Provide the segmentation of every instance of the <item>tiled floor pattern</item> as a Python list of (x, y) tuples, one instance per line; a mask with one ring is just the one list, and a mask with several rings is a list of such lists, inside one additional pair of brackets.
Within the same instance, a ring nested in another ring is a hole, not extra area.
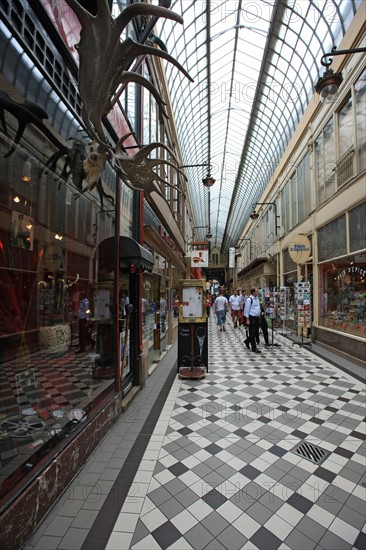
[[(261, 346), (262, 354), (255, 354), (244, 347), (242, 330), (234, 330), (229, 322), (226, 333), (219, 333), (211, 317), (209, 347), (211, 372), (200, 382), (176, 379), (140, 466), (109, 540), (107, 549), (216, 549), (328, 549), (337, 550), (366, 548), (365, 499), (365, 387), (360, 382), (302, 348), (280, 337), (281, 346), (267, 349)], [(330, 456), (319, 466), (291, 453), (292, 448), (303, 439), (330, 451)]]
[[(140, 446), (154, 430), (159, 414), (154, 412), (154, 408), (162, 409), (176, 374), (175, 365), (177, 350), (177, 341), (167, 351), (162, 354), (153, 375), (146, 380), (144, 388), (137, 394), (125, 413), (120, 416), (78, 473), (23, 547), (23, 550), (48, 550), (57, 549), (68, 550), (93, 549), (100, 550), (106, 546), (109, 536), (120, 511), (125, 496), (135, 476), (130, 472), (136, 470), (144, 453), (136, 452), (136, 445)], [(148, 431), (146, 425), (151, 422)]]

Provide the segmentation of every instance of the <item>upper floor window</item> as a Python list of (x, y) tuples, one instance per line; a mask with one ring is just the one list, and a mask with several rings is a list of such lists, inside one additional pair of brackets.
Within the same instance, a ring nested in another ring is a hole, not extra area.
[(318, 206), (334, 194), (335, 190), (335, 148), (334, 125), (333, 117), (328, 122), (315, 142), (315, 172), (316, 176), (317, 204)]
[(350, 95), (345, 102), (341, 108), (338, 112), (338, 128), (339, 150), (339, 157), (341, 157), (354, 145), (353, 125), (352, 99)]
[(213, 253), (212, 256), (212, 264), (214, 265), (218, 265), (219, 261), (219, 255), (217, 253)]
[(356, 142), (357, 146), (358, 168), (360, 172), (366, 169), (366, 67), (355, 84), (355, 105), (356, 127)]

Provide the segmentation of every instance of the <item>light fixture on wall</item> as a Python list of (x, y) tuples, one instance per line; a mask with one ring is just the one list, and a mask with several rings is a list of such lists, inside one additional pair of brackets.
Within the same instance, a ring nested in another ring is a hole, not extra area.
[(278, 225), (278, 221), (280, 217), (277, 214), (277, 207), (276, 203), (272, 202), (256, 202), (253, 206), (253, 210), (251, 215), (250, 216), (251, 219), (256, 220), (258, 219), (259, 215), (256, 211), (255, 209), (257, 205), (271, 205), (274, 207), (275, 217), (275, 235), (278, 236), (278, 231), (280, 230), (280, 226)]
[(255, 205), (253, 205), (253, 210), (250, 216), (251, 219), (253, 220), (257, 220), (259, 218), (259, 214), (255, 211)]
[(334, 97), (338, 90), (343, 80), (342, 72), (335, 73), (332, 69), (329, 68), (333, 61), (332, 57), (336, 55), (347, 55), (357, 53), (366, 52), (366, 47), (343, 50), (337, 50), (335, 45), (330, 52), (323, 55), (321, 59), (321, 65), (327, 68), (318, 81), (315, 86), (315, 90), (319, 95), (322, 102), (324, 102)]
[(31, 162), (28, 157), (24, 162), (22, 166), (22, 169), (20, 178), (23, 182), (27, 183), (31, 182), (32, 178), (32, 166)]

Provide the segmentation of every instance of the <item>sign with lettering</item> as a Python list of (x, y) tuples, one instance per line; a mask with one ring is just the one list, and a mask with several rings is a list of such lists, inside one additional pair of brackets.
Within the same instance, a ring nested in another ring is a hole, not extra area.
[(294, 240), (290, 244), (288, 248), (289, 254), (293, 262), (297, 264), (305, 264), (311, 255), (311, 245), (310, 241), (306, 235), (299, 234), (294, 237)]

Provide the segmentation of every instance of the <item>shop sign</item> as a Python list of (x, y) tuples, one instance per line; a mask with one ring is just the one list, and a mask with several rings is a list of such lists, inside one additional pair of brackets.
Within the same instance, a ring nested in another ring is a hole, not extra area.
[(230, 247), (229, 250), (229, 268), (235, 268), (235, 249), (234, 247)]
[(183, 256), (181, 252), (179, 252), (173, 240), (164, 230), (162, 226), (159, 226), (159, 234), (176, 256), (181, 260), (183, 260)]
[(366, 268), (362, 268), (357, 266), (350, 266), (346, 269), (342, 270), (342, 271), (337, 277), (338, 280), (342, 278), (348, 274), (350, 274), (354, 273), (358, 274), (362, 277), (364, 277), (366, 274)]
[(293, 243), (291, 242), (288, 249), (290, 257), (295, 264), (305, 264), (309, 258), (311, 254), (311, 243), (306, 235), (299, 234), (295, 236)]
[(204, 241), (200, 242), (191, 242), (191, 249), (190, 253), (191, 261), (191, 266), (194, 267), (200, 268), (204, 267), (208, 267), (209, 251), (208, 242)]
[(47, 270), (51, 272), (54, 272), (60, 269), (63, 263), (63, 251), (58, 245), (52, 244), (45, 247), (44, 254), (44, 265)]

